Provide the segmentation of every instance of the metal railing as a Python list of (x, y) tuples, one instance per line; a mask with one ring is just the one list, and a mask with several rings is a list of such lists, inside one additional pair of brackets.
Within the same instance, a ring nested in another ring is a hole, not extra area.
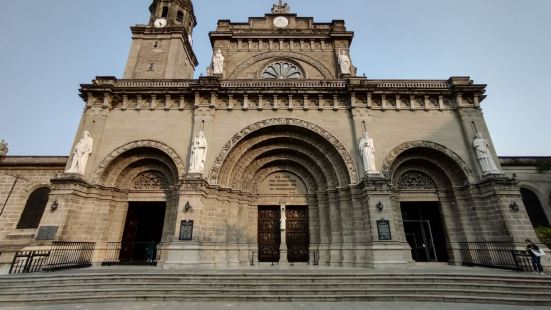
[(96, 243), (90, 242), (54, 242), (50, 250), (38, 250), (20, 251), (16, 252), (11, 265), (9, 273), (11, 274), (41, 272), (48, 272), (65, 269), (78, 268), (84, 268), (92, 266), (92, 257)]
[(147, 265), (156, 266), (161, 256), (161, 251), (162, 247), (160, 242), (107, 242), (106, 245), (104, 260), (101, 264), (105, 266), (114, 265)]
[(504, 242), (460, 242), (459, 247), (461, 255), (462, 264), (465, 266), (477, 266), (489, 268), (507, 269), (517, 271), (532, 271), (530, 256), (524, 250), (520, 250), (514, 243)]

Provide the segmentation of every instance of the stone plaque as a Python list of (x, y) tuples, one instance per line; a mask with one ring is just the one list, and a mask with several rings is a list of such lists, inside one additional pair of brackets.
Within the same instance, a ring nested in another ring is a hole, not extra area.
[(185, 241), (189, 241), (192, 240), (193, 232), (193, 220), (182, 220), (181, 223), (180, 233), (179, 240)]
[(36, 239), (37, 240), (54, 240), (58, 230), (58, 226), (41, 226), (39, 229)]
[(300, 178), (295, 175), (291, 173), (285, 172), (278, 172), (270, 175), (263, 181), (260, 187), (260, 194), (282, 195), (307, 194), (306, 187)]
[(392, 240), (389, 220), (380, 219), (382, 220), (377, 220), (377, 225), (379, 240)]

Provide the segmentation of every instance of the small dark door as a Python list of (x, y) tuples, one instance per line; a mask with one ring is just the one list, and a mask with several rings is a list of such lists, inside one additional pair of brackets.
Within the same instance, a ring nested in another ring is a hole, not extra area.
[(145, 262), (148, 260), (148, 250), (153, 247), (161, 241), (165, 214), (166, 204), (163, 202), (131, 202), (129, 205), (119, 258), (121, 262)]
[(448, 262), (448, 257), (446, 242), (446, 237), (440, 212), (440, 204), (433, 202), (402, 202), (401, 209), (406, 239), (412, 249), (412, 258), (418, 262)]
[(309, 240), (308, 207), (304, 206), (286, 206), (286, 229), (287, 247), (288, 251), (287, 258), (289, 262), (309, 262)]
[(258, 258), (259, 262), (278, 262), (280, 258), (280, 253), (279, 249), (280, 245), (280, 206), (259, 206), (258, 213), (259, 213), (258, 226), (258, 243), (259, 247)]

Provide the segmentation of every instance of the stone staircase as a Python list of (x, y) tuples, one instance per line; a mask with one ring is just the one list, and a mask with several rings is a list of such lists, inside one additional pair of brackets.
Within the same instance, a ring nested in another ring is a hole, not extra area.
[(137, 301), (160, 301), (175, 302), (179, 301), (260, 302), (296, 302), (383, 301), (445, 302), (532, 305), (551, 305), (551, 277), (537, 275), (508, 273), (496, 274), (451, 273), (447, 274), (416, 273), (412, 272), (386, 274), (382, 273), (324, 272), (325, 271), (303, 273), (270, 271), (266, 272), (250, 271), (218, 272), (213, 273), (203, 272), (162, 271), (156, 272), (83, 272), (6, 276), (0, 277), (0, 305), (35, 304), (49, 304)]

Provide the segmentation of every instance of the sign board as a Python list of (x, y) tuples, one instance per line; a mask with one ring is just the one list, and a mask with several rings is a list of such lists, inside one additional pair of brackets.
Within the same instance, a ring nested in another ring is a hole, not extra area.
[(58, 226), (41, 226), (38, 231), (37, 235), (36, 240), (54, 240), (58, 230)]
[(181, 223), (180, 231), (179, 240), (188, 241), (192, 240), (193, 232), (193, 220), (182, 220)]
[(377, 220), (377, 225), (379, 240), (392, 240), (389, 220), (381, 219), (382, 220)]

